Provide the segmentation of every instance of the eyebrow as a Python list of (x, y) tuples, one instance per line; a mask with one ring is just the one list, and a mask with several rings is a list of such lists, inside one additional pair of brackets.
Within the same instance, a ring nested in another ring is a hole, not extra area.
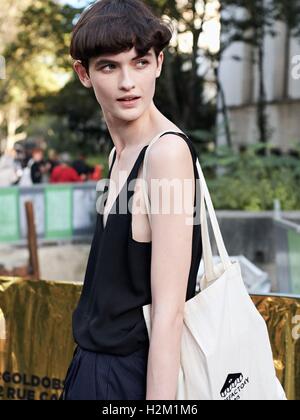
[[(119, 62), (113, 60), (108, 58), (103, 58), (101, 57), (95, 61), (95, 65), (99, 65), (108, 63), (119, 64)], [(149, 52), (148, 53), (142, 56), (138, 56), (134, 57), (131, 61), (133, 61), (139, 58), (148, 57), (152, 56), (152, 54), (153, 53)]]

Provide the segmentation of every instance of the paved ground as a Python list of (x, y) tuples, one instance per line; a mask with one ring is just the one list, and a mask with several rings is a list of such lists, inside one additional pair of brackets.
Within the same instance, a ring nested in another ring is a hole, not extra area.
[[(45, 280), (79, 282), (83, 282), (90, 246), (90, 245), (81, 244), (79, 245), (44, 246), (39, 248), (39, 257), (41, 274), (41, 278)], [(28, 260), (28, 251), (25, 249), (14, 248), (6, 246), (0, 246), (0, 264), (4, 265), (8, 269), (26, 265)]]

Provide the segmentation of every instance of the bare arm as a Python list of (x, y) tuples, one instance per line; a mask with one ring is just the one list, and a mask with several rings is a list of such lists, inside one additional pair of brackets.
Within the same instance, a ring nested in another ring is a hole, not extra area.
[[(151, 198), (152, 224), (152, 251), (151, 274), (152, 310), (152, 329), (148, 360), (146, 400), (160, 399), (175, 400), (180, 361), (180, 348), (183, 320), (183, 313), (186, 296), (189, 272), (191, 262), (193, 225), (186, 220), (193, 215), (194, 195), (195, 184), (192, 158), (188, 146), (184, 140), (174, 135), (168, 135), (163, 137), (150, 149), (147, 172), (147, 179)], [(164, 191), (157, 195), (153, 190), (150, 183), (151, 179), (159, 179), (176, 180), (181, 187), (181, 196), (175, 188), (170, 188), (170, 204), (171, 212), (164, 214), (162, 210)], [(181, 203), (183, 208), (180, 214), (174, 214), (174, 207)], [(184, 188), (184, 180), (189, 180), (189, 188)], [(183, 200), (183, 196), (185, 204), (178, 202)], [(157, 215), (152, 213), (158, 209)]]

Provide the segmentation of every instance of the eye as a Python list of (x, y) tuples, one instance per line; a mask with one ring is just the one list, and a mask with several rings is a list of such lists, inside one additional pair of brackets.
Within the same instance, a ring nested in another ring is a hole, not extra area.
[[(102, 67), (101, 66), (101, 70), (105, 72), (111, 72), (111, 70), (115, 69), (116, 65), (112, 63), (109, 63)], [(144, 68), (148, 63), (149, 65), (149, 61), (144, 59), (142, 59), (138, 61), (137, 64), (141, 64), (140, 68), (141, 67)]]
[(112, 67), (110, 66), (115, 67), (115, 65), (111, 63), (110, 63), (106, 65), (101, 68), (101, 70), (105, 70), (106, 69), (110, 70), (109, 66), (110, 67)]
[(137, 64), (141, 64), (140, 63), (144, 65), (141, 67), (144, 67), (148, 64), (150, 63), (146, 60), (139, 60), (137, 63)]

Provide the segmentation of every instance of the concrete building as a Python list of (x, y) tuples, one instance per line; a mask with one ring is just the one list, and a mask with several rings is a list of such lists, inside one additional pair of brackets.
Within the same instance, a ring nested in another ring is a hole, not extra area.
[[(277, 33), (277, 37), (266, 36), (265, 43), (265, 80), (268, 121), (271, 132), (270, 143), (284, 151), (293, 148), (295, 144), (300, 144), (300, 39), (292, 38), (288, 41), (286, 26), (278, 21), (274, 29)], [(256, 106), (258, 95), (258, 74), (257, 65), (254, 61), (255, 53), (253, 47), (244, 43), (235, 43), (225, 51), (220, 67), (220, 79), (224, 89), (228, 106), (233, 146), (256, 143), (259, 137), (256, 120)], [(218, 144), (224, 144), (226, 140), (220, 129)], [(218, 122), (222, 125), (223, 117), (220, 113)], [(290, 54), (286, 54), (287, 49), (289, 41)], [(233, 57), (238, 57), (242, 60), (236, 61)]]

